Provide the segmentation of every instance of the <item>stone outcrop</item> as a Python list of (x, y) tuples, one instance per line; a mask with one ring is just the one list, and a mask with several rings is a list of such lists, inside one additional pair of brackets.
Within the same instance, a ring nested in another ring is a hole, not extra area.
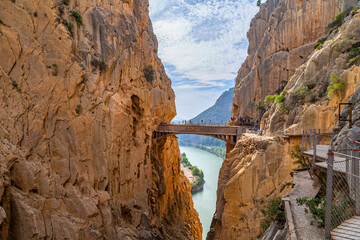
[(232, 116), (249, 116), (255, 118), (259, 117), (259, 112), (256, 108), (256, 105), (263, 105), (263, 101), (266, 96), (274, 93), (283, 87), (298, 67), (307, 61), (307, 58), (314, 48), (315, 42), (329, 32), (328, 24), (334, 20), (336, 14), (345, 9), (356, 4), (357, 0), (330, 0), (326, 1), (320, 0), (269, 0), (261, 6), (259, 12), (251, 22), (248, 34), (249, 43), (248, 56), (239, 71), (236, 79), (233, 102)]
[(211, 225), (211, 229), (207, 236), (207, 239), (256, 239), (262, 232), (261, 223), (264, 218), (260, 210), (270, 203), (286, 193), (291, 187), (291, 177), (289, 173), (294, 166), (293, 161), (289, 156), (290, 144), (278, 137), (276, 138), (245, 135), (227, 155), (220, 171), (218, 185), (216, 211)]
[(201, 239), (201, 226), (198, 216), (192, 205), (190, 186), (180, 170), (179, 150), (175, 136), (152, 142), (152, 133), (161, 122), (169, 122), (175, 115), (174, 94), (161, 62), (157, 55), (157, 44), (148, 15), (148, 1), (130, 0), (111, 1), (39, 0), (32, 1), (16, 0), (0, 1), (0, 176), (0, 217), (1, 239)]

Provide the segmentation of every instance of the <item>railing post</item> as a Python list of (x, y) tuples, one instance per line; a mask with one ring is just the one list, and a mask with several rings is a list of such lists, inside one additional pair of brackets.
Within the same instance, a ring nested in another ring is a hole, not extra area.
[(305, 131), (305, 146), (304, 151), (307, 151), (307, 131)]
[(333, 187), (333, 174), (334, 154), (332, 148), (331, 146), (328, 152), (327, 172), (327, 176), (326, 195), (326, 204), (325, 223), (325, 238), (330, 240), (331, 236), (331, 231), (332, 229), (331, 222), (332, 212), (331, 214), (332, 208), (332, 197), (333, 191), (332, 193)]
[[(357, 158), (353, 158), (354, 164), (353, 163), (354, 169), (354, 184), (355, 202), (355, 213), (358, 217), (360, 214), (360, 187), (359, 180), (360, 182), (359, 165), (359, 159)], [(358, 154), (355, 154), (355, 157), (358, 157)], [(354, 153), (358, 153), (356, 150)]]
[(317, 148), (317, 135), (315, 131), (313, 142), (313, 154), (312, 165), (313, 170), (315, 165), (316, 160)]
[(301, 155), (304, 151), (304, 129), (302, 133), (302, 137), (301, 150)]

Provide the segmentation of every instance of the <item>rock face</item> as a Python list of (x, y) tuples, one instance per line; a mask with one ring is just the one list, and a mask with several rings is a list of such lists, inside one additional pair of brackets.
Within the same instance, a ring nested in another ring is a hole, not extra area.
[(326, 1), (320, 0), (269, 0), (261, 6), (259, 12), (251, 22), (250, 28), (248, 33), (249, 45), (247, 58), (239, 70), (235, 85), (233, 104), (232, 116), (250, 116), (257, 119), (259, 113), (256, 108), (256, 104), (263, 105), (263, 100), (267, 95), (272, 94), (281, 89), (295, 72), (298, 67), (307, 61), (307, 57), (314, 49), (314, 42), (325, 35), (330, 30), (326, 27), (335, 19), (336, 14), (345, 9), (356, 4), (357, 0), (330, 0)]
[[(338, 28), (331, 33), (326, 28), (337, 13), (356, 3), (352, 1), (270, 1), (260, 7), (259, 13), (252, 22), (249, 34), (249, 55), (239, 72), (236, 84), (233, 105), (233, 116), (257, 116), (256, 104), (262, 105), (266, 95), (275, 93), (282, 85), (281, 80), (290, 80), (284, 83), (283, 103), (273, 103), (262, 116), (261, 127), (268, 136), (277, 136), (287, 133), (299, 134), (304, 130), (317, 128), (324, 132), (331, 131), (338, 123), (337, 115), (339, 102), (350, 102), (354, 103), (353, 119), (355, 125), (359, 124), (359, 110), (354, 108), (359, 104), (360, 84), (359, 58), (360, 34), (360, 11), (349, 14)], [(286, 186), (291, 180), (290, 173), (294, 167), (290, 155), (293, 144), (301, 144), (300, 139), (290, 143), (279, 137), (273, 140), (269, 137), (262, 138), (247, 136), (239, 140), (234, 149), (228, 153), (220, 173), (216, 211), (207, 239), (255, 239), (261, 236), (262, 230), (259, 225), (264, 217), (260, 210), (270, 202), (286, 193), (290, 188)], [(346, 143), (346, 137), (357, 138), (358, 125), (350, 129), (345, 125), (338, 136), (337, 147)], [(328, 88), (334, 79), (343, 85), (329, 95)], [(315, 40), (325, 35), (326, 39), (320, 49), (314, 49)], [(349, 116), (349, 109), (344, 109), (342, 115)], [(356, 59), (351, 54), (357, 53)]]
[(0, 215), (1, 239), (201, 239), (201, 226), (198, 216), (192, 205), (190, 186), (180, 170), (179, 150), (174, 136), (153, 143), (152, 134), (160, 122), (169, 122), (175, 115), (174, 94), (161, 62), (156, 53), (157, 44), (148, 15), (148, 1), (131, 0), (111, 1), (39, 0), (31, 1), (0, 1), (0, 175)]
[[(351, 64), (351, 49), (355, 50), (357, 45), (360, 45), (360, 14), (353, 16), (348, 16), (344, 24), (338, 30), (328, 36), (321, 49), (313, 51), (309, 56), (307, 61), (299, 67), (285, 88), (286, 91), (284, 104), (282, 110), (278, 110), (275, 103), (268, 112), (264, 114), (262, 121), (265, 131), (269, 134), (273, 134), (282, 132), (293, 133), (300, 133), (304, 130), (315, 129), (320, 129), (324, 132), (330, 131), (334, 128), (338, 121), (338, 115), (339, 108), (338, 104), (348, 102), (360, 84), (359, 80), (360, 76), (358, 64)], [(329, 87), (335, 79), (344, 83), (344, 87), (340, 88), (329, 95)], [(308, 89), (300, 94), (298, 90), (305, 87)], [(354, 121), (357, 121), (355, 116)]]

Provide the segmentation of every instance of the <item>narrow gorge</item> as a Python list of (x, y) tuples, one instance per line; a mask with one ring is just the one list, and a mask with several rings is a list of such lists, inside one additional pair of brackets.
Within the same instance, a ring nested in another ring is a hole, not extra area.
[[(190, 183), (179, 166), (181, 159), (177, 136), (173, 132), (156, 139), (155, 134), (164, 123), (170, 124), (177, 114), (172, 83), (158, 54), (158, 44), (149, 15), (149, 0), (0, 0), (0, 239), (41, 239), (202, 240), (241, 240), (262, 239), (271, 223), (264, 224), (266, 208), (293, 190), (293, 170), (298, 167), (290, 154), (294, 146), (301, 144), (301, 139), (291, 140), (290, 135), (301, 135), (304, 130), (319, 129), (323, 132), (334, 132), (335, 146), (345, 146), (347, 138), (360, 140), (360, 5), (358, 0), (275, 0), (259, 1), (259, 11), (252, 20), (248, 32), (248, 54), (237, 74), (234, 86), (231, 119), (248, 118), (258, 122), (262, 134), (247, 133), (228, 136), (205, 134), (223, 140), (228, 140), (225, 159), (221, 167), (218, 179), (216, 173), (201, 172), (202, 188), (205, 174), (206, 183), (218, 180), (216, 205), (209, 232), (205, 233), (192, 199)], [(215, 112), (221, 112), (221, 118), (215, 120), (227, 125), (225, 118), (229, 109), (223, 105), (232, 93), (232, 88), (221, 96), (214, 106), (192, 120), (208, 122), (209, 128), (213, 127)], [(339, 103), (352, 103), (353, 112), (347, 108), (340, 113), (346, 117), (353, 116), (352, 127), (347, 123), (339, 122)], [(183, 136), (180, 141), (191, 146), (201, 147), (206, 138)], [(224, 144), (211, 140), (213, 149), (206, 149), (222, 157), (225, 153)], [(285, 240), (292, 234), (285, 226)], [(222, 164), (215, 159), (214, 166)]]

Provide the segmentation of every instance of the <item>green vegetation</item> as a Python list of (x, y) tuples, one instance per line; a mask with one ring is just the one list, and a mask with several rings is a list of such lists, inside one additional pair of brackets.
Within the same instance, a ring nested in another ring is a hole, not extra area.
[(149, 82), (152, 82), (155, 78), (155, 71), (152, 65), (149, 65), (145, 67), (144, 74), (145, 79)]
[(290, 153), (292, 159), (296, 161), (292, 162), (299, 165), (299, 167), (304, 168), (309, 168), (311, 167), (311, 163), (309, 159), (310, 158), (305, 157), (301, 155), (301, 147), (299, 145), (295, 145), (292, 149)]
[(82, 18), (79, 12), (77, 11), (72, 11), (71, 14), (71, 16), (75, 18), (75, 19), (78, 24), (82, 24)]
[(314, 49), (316, 49), (320, 50), (323, 46), (324, 43), (327, 39), (327, 37), (323, 37), (325, 38), (322, 38), (318, 40), (316, 46), (315, 44)]
[(286, 92), (282, 92), (282, 94), (278, 95), (270, 95), (266, 96), (264, 101), (265, 105), (269, 106), (274, 104), (275, 102), (276, 104), (276, 110), (281, 111), (285, 111), (285, 102), (286, 98), (284, 94), (288, 93)]
[(261, 4), (261, 0), (257, 0), (257, 4), (255, 4), (259, 7)]
[(97, 59), (93, 59), (91, 63), (94, 67), (100, 70), (101, 72), (106, 70), (107, 66), (105, 62), (104, 61), (100, 61)]
[[(298, 205), (305, 205), (306, 207), (304, 211), (306, 212), (304, 213), (311, 213), (313, 218), (317, 223), (318, 227), (324, 227), (325, 225), (325, 208), (326, 204), (325, 202), (325, 198), (315, 198), (309, 199), (305, 197), (306, 198), (297, 198), (296, 200)], [(313, 221), (309, 224), (313, 225), (314, 223), (314, 221)]]
[(38, 17), (38, 13), (36, 12), (35, 11), (33, 15), (35, 16), (33, 17)]
[(77, 104), (79, 105), (76, 105), (75, 112), (78, 114), (81, 112), (82, 108), (81, 104)]
[(197, 166), (192, 166), (187, 157), (185, 153), (182, 153), (181, 156), (181, 160), (180, 162), (185, 166), (190, 169), (191, 169), (192, 173), (196, 178), (194, 182), (190, 184), (192, 188), (196, 187), (196, 186), (204, 184), (204, 174), (202, 170), (199, 170)]
[(310, 92), (309, 88), (307, 87), (309, 86), (305, 86), (301, 84), (299, 86), (295, 88), (293, 94), (294, 92), (294, 95), (298, 97), (303, 98), (309, 94)]
[(274, 92), (277, 94), (278, 94), (282, 93), (284, 89), (288, 82), (289, 81), (284, 80), (280, 82), (282, 83), (281, 84), (279, 88)]
[(69, 0), (62, 0), (62, 2), (64, 5), (68, 5), (69, 4)]
[(259, 104), (257, 104), (255, 105), (257, 110), (262, 113), (266, 111), (266, 107)]
[(351, 12), (351, 16), (356, 16), (354, 15), (358, 12), (357, 11), (359, 8), (357, 5)]
[(311, 95), (310, 98), (310, 102), (314, 103), (315, 102), (317, 101), (317, 96), (315, 95)]
[(328, 91), (327, 97), (331, 98), (336, 91), (343, 89), (347, 86), (347, 83), (343, 81), (340, 81), (340, 77), (336, 75), (332, 74), (330, 77), (330, 81), (331, 83), (328, 87), (327, 89)]
[(334, 21), (328, 25), (328, 28), (336, 28), (341, 26), (346, 16), (344, 12), (341, 12), (337, 14)]
[(346, 51), (349, 53), (348, 58), (347, 66), (349, 67), (355, 64), (359, 64), (360, 56), (360, 43), (359, 41), (355, 43)]
[(281, 200), (282, 199), (278, 198), (277, 199), (270, 203), (271, 204), (264, 209), (261, 209), (262, 214), (266, 217), (265, 218), (261, 223), (261, 226), (263, 230), (264, 231), (269, 228), (271, 224), (273, 221), (277, 221), (281, 223), (284, 223), (286, 220), (284, 211), (281, 208), (280, 210)]
[(71, 35), (73, 35), (73, 31), (74, 25), (70, 22), (65, 21), (67, 20), (63, 20), (62, 23), (69, 31)]

